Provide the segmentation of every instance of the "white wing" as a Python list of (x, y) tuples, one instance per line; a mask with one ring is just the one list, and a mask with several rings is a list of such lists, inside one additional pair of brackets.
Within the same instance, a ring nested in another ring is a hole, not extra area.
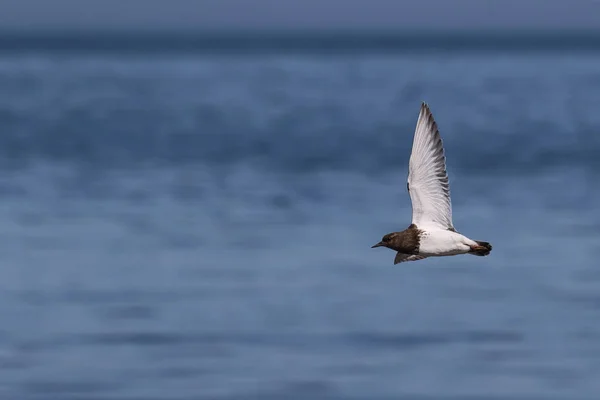
[(446, 170), (444, 149), (437, 125), (427, 104), (422, 103), (416, 127), (409, 165), (408, 188), (412, 204), (412, 223), (420, 227), (428, 226), (437, 228), (454, 230), (452, 222), (452, 212), (449, 183)]

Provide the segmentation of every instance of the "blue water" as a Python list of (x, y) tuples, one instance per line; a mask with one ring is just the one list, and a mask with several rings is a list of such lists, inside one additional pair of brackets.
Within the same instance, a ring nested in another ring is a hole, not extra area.
[[(600, 52), (513, 51), (358, 52), (331, 55), (321, 52), (143, 52), (9, 50), (0, 55), (0, 399), (221, 399), (428, 399), (596, 399), (600, 390), (600, 185)], [(495, 248), (489, 257), (456, 256), (393, 266), (393, 251), (369, 248), (385, 234), (410, 224), (410, 202), (406, 189), (408, 158), (421, 100), (429, 102), (445, 142), (457, 229), (470, 237), (491, 242)]]

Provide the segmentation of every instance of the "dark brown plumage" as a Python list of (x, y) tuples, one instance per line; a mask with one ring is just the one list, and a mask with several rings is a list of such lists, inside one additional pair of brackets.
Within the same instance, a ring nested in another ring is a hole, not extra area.
[(383, 246), (404, 254), (413, 255), (417, 255), (419, 250), (420, 236), (421, 231), (412, 223), (406, 230), (399, 232), (394, 232), (384, 235), (380, 242), (371, 247), (374, 248)]
[(475, 242), (479, 245), (477, 247), (473, 247), (469, 253), (478, 256), (485, 256), (489, 255), (492, 249), (492, 245), (488, 242), (482, 241), (477, 241)]

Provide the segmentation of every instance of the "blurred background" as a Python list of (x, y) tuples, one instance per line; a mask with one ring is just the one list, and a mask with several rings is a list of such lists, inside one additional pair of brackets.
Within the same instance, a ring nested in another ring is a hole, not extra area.
[[(0, 4), (0, 399), (142, 399), (147, 400), (232, 399), (596, 399), (600, 389), (600, 274), (598, 263), (600, 216), (600, 1), (542, 0), (515, 1), (289, 0), (127, 0), (2, 0)], [(492, 242), (494, 249), (490, 257), (458, 256), (393, 265), (393, 251), (370, 248), (383, 234), (408, 227), (412, 213), (405, 178), (420, 101), (429, 102), (445, 142), (457, 229), (473, 239)]]

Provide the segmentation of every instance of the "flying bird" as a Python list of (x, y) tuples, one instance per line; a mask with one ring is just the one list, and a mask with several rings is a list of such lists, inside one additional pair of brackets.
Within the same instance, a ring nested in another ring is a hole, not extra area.
[(397, 252), (393, 264), (409, 261), (416, 261), (431, 257), (465, 254), (480, 256), (488, 256), (493, 248), (489, 242), (472, 240), (456, 231), (453, 225), (449, 182), (445, 163), (446, 159), (442, 142), (437, 125), (428, 105), (422, 102), (414, 136), (412, 151), (409, 162), (409, 171), (407, 185), (412, 205), (412, 223), (408, 228), (400, 232), (394, 232), (384, 235), (381, 241), (371, 247), (386, 247)]

